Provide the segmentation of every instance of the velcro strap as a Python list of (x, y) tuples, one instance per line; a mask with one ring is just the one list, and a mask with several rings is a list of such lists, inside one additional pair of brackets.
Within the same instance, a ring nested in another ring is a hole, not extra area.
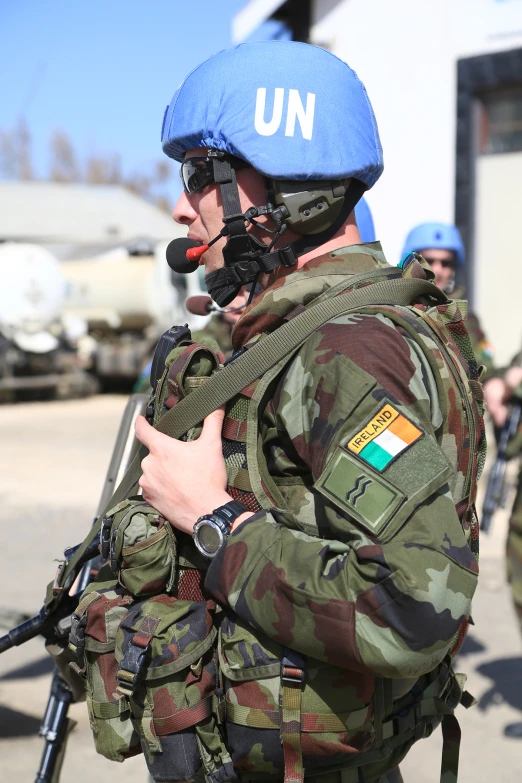
[(106, 720), (116, 718), (129, 712), (130, 710), (130, 706), (126, 697), (121, 697), (121, 698), (108, 702), (99, 702), (92, 699), (90, 700), (90, 704), (93, 716), (99, 719)]
[(155, 731), (158, 736), (164, 736), (181, 731), (203, 720), (211, 715), (212, 709), (212, 696), (209, 696), (197, 704), (190, 707), (185, 708), (174, 714), (163, 718), (153, 718), (154, 727)]
[(160, 618), (151, 615), (144, 618), (137, 633), (133, 636), (132, 643), (143, 649), (147, 647), (153, 637), (154, 633), (160, 622)]

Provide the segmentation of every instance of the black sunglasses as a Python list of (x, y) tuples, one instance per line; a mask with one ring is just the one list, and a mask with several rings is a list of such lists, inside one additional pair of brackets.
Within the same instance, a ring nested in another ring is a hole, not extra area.
[[(215, 158), (208, 156), (203, 156), (199, 157), (191, 157), (186, 159), (181, 163), (180, 172), (180, 176), (186, 193), (189, 195), (196, 193), (215, 182), (214, 177), (213, 161)], [(226, 159), (235, 170), (243, 168), (248, 165), (245, 161), (227, 154)]]
[(440, 259), (431, 257), (423, 256), (424, 259), (430, 266), (437, 262), (444, 268), (456, 268), (456, 263), (455, 259)]

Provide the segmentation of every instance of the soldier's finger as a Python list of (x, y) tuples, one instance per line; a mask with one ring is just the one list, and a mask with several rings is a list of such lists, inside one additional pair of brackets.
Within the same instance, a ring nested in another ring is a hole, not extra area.
[(225, 407), (222, 406), (215, 411), (207, 416), (204, 421), (202, 432), (200, 438), (207, 440), (220, 440), (222, 431), (224, 417), (225, 415)]
[(153, 445), (157, 440), (158, 433), (146, 420), (143, 416), (138, 416), (136, 420), (135, 430), (137, 439), (150, 450)]

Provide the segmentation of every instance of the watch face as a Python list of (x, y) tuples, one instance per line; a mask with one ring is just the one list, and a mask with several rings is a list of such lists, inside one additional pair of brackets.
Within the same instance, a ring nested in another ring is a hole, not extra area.
[(198, 539), (201, 546), (209, 556), (215, 555), (223, 542), (223, 536), (221, 530), (210, 520), (206, 520), (205, 524), (202, 524), (198, 531)]

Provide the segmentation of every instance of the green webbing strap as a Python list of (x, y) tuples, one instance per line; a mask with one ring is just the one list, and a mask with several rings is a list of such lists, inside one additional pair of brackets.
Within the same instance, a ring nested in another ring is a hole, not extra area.
[(104, 720), (108, 720), (119, 717), (130, 712), (130, 703), (124, 695), (118, 699), (108, 702), (100, 702), (90, 699), (90, 704), (93, 716), (96, 718)]
[(254, 345), (243, 355), (223, 370), (217, 373), (205, 384), (190, 394), (161, 419), (157, 426), (158, 430), (177, 439), (239, 392), (254, 380), (261, 376), (283, 359), (300, 347), (312, 333), (329, 321), (350, 311), (371, 304), (394, 305), (409, 305), (416, 297), (432, 295), (442, 303), (447, 301), (446, 296), (433, 284), (425, 280), (409, 279), (397, 279), (380, 282), (337, 296), (310, 307)]
[(301, 743), (301, 683), (282, 681), (281, 708), (281, 724), (280, 735), (283, 748), (284, 762), (284, 783), (302, 783), (304, 778), (304, 768)]
[(442, 720), (443, 750), (442, 749), (441, 772), (440, 783), (457, 783), (458, 777), (459, 756), (461, 737), (461, 731), (458, 720), (453, 714), (445, 714)]
[[(176, 404), (155, 426), (158, 431), (178, 439), (192, 427), (200, 423), (210, 414), (237, 394), (249, 384), (299, 348), (313, 332), (329, 321), (353, 310), (373, 304), (408, 306), (415, 299), (422, 296), (430, 296), (442, 304), (448, 301), (446, 295), (432, 283), (421, 279), (385, 279), (344, 294), (340, 294), (313, 304), (255, 344), (236, 360), (214, 375), (203, 385), (196, 389), (187, 397)], [(80, 547), (63, 569), (59, 578), (59, 586), (63, 587), (78, 562), (99, 532), (102, 520), (107, 511), (131, 495), (141, 474), (141, 463), (149, 451), (142, 446), (137, 453), (117, 489)], [(345, 281), (345, 288), (361, 281), (390, 276), (397, 273), (396, 268), (387, 268), (374, 273), (367, 273), (348, 279), (329, 291), (339, 290)], [(46, 606), (49, 610), (57, 597), (52, 583), (47, 587)]]
[[(347, 731), (355, 731), (368, 722), (369, 709), (366, 707), (350, 713), (301, 713), (301, 733), (343, 733)], [(226, 701), (226, 716), (230, 721), (239, 725), (267, 729), (279, 729), (281, 725), (281, 710), (269, 710), (251, 707), (247, 707)]]

